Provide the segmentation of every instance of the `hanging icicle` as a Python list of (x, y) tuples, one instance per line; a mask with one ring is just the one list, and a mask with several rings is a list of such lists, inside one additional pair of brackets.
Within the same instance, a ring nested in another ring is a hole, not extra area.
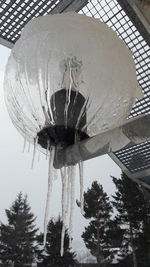
[(81, 212), (83, 216), (84, 214), (84, 181), (83, 180), (84, 176), (83, 172), (84, 168), (83, 162), (79, 162), (78, 167), (79, 165), (79, 170), (80, 184), (80, 198)]
[(44, 247), (46, 243), (47, 228), (49, 216), (50, 200), (52, 191), (53, 181), (53, 168), (54, 152), (54, 148), (51, 148), (49, 154), (49, 159), (48, 176), (48, 188), (47, 195), (46, 206), (45, 210), (44, 225)]
[(31, 144), (29, 141), (28, 146), (28, 154), (30, 152)]
[(60, 252), (62, 256), (63, 254), (64, 249), (64, 245), (65, 231), (67, 230), (69, 231), (70, 243), (71, 246), (72, 233), (73, 221), (73, 214), (75, 202), (75, 180), (76, 166), (68, 166), (70, 167), (65, 167), (61, 169), (60, 170), (62, 182), (62, 224), (63, 222), (61, 237), (61, 250)]
[(31, 169), (33, 169), (35, 158), (37, 148), (38, 142), (38, 138), (37, 136), (34, 140), (33, 154), (32, 159)]
[(22, 153), (26, 152), (25, 151), (26, 146), (27, 142), (26, 138), (24, 138), (24, 141)]
[(75, 180), (76, 170), (76, 166), (72, 166), (70, 167), (71, 169), (71, 177), (70, 181), (71, 185), (70, 202), (70, 210), (69, 225), (69, 246), (71, 246), (72, 235), (73, 227), (73, 216), (75, 201)]
[(65, 167), (60, 170), (62, 183), (62, 225), (61, 242), (61, 248), (60, 252), (61, 256), (63, 256), (64, 246), (65, 230), (66, 230), (67, 222), (66, 223), (67, 215), (67, 188), (68, 178), (67, 173), (68, 175), (67, 171), (67, 167)]

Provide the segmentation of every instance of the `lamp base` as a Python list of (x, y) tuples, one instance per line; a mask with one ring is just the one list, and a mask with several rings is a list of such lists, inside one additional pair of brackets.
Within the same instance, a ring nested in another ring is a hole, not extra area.
[[(62, 89), (55, 92), (51, 97), (50, 101), (52, 116), (49, 114), (51, 120), (53, 117), (54, 125), (47, 125), (37, 134), (38, 142), (43, 148), (47, 149), (47, 147), (52, 145), (55, 146), (59, 145), (63, 147), (74, 144), (78, 141), (85, 140), (83, 139), (89, 138), (87, 134), (81, 130), (86, 124), (86, 101), (83, 95), (78, 91)], [(64, 112), (67, 108), (67, 114)]]
[(50, 127), (46, 127), (43, 129), (37, 134), (38, 138), (38, 143), (45, 149), (47, 149), (49, 145), (50, 146), (57, 146), (58, 144), (63, 147), (67, 147), (68, 145), (72, 145), (79, 141), (87, 139), (89, 137), (86, 133), (79, 130), (76, 130), (72, 128), (63, 126), (48, 126)]

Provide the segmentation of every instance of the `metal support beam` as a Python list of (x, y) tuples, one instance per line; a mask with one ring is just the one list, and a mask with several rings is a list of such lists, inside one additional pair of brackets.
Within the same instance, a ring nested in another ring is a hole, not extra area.
[(141, 11), (137, 3), (140, 2), (137, 0), (117, 0), (118, 2), (129, 17), (134, 25), (135, 25), (137, 29), (141, 34), (147, 43), (150, 45), (150, 25), (145, 17)]
[(13, 49), (11, 48), (15, 45), (13, 43), (6, 40), (0, 37), (0, 45), (2, 45), (8, 48)]
[(64, 149), (58, 148), (55, 155), (54, 164), (54, 168), (60, 168), (66, 165), (74, 165), (80, 161), (84, 161), (89, 159), (114, 152), (123, 148), (134, 144), (138, 144), (150, 140), (150, 115), (142, 115), (128, 121), (123, 125), (110, 131), (102, 133), (98, 135), (77, 143)]
[[(5, 32), (5, 38), (2, 37), (4, 36), (1, 31), (0, 38), (0, 44), (5, 46), (11, 49), (18, 38), (12, 39), (13, 35), (17, 34), (18, 31), (20, 36), (20, 32), (24, 27), (27, 22), (36, 16), (36, 13), (38, 13), (42, 10), (42, 6), (41, 5), (41, 10), (39, 4), (37, 10), (35, 10), (35, 6), (38, 4), (34, 3), (33, 11), (33, 15), (31, 17), (31, 6), (28, 12), (25, 8), (25, 10), (21, 7), (20, 11), (14, 8), (10, 12), (10, 9), (15, 0), (13, 0), (2, 10), (4, 11), (0, 12), (0, 14), (1, 18), (3, 14), (5, 17), (1, 23), (0, 27), (2, 26), (3, 28), (3, 24), (8, 22), (8, 19), (9, 21), (11, 17), (14, 17), (8, 24), (10, 27), (14, 21), (15, 25), (7, 32), (7, 35)], [(58, 1), (53, 1), (49, 4), (46, 3), (47, 1), (44, 1), (43, 2), (43, 7), (45, 2), (45, 6), (47, 4), (47, 15), (48, 13), (52, 14), (66, 12), (77, 12), (85, 6), (88, 2), (88, 0), (62, 0), (50, 11), (48, 11), (51, 5)], [(14, 16), (14, 13), (18, 11), (17, 16), (23, 15), (22, 12), (25, 11), (24, 17), (28, 17), (29, 14), (30, 16), (25, 23), (24, 21), (23, 24), (20, 24), (20, 20), (18, 23), (16, 15)], [(19, 7), (19, 3), (21, 6), (21, 1), (17, 3), (17, 8)], [(9, 34), (10, 32), (14, 33), (15, 32), (10, 38)], [(46, 14), (46, 7), (43, 12), (43, 14)], [(5, 13), (8, 13), (6, 17)]]
[(64, 0), (62, 1), (49, 13), (52, 14), (66, 12), (77, 12), (83, 8), (88, 2), (88, 0)]

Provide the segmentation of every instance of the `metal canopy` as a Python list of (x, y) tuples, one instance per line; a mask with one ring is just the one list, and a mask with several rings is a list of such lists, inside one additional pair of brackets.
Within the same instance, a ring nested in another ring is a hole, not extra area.
[(140, 1), (142, 0), (118, 0), (118, 2), (134, 24), (140, 33), (149, 45), (150, 45), (150, 25), (149, 27), (150, 19), (150, 1), (148, 0)]
[[(146, 20), (140, 12), (135, 2), (139, 1), (121, 0), (110, 0), (108, 1), (104, 0), (98, 1), (93, 0), (79, 12), (97, 18), (103, 21), (115, 31), (116, 31), (120, 38), (122, 38), (132, 52), (136, 66), (137, 76), (139, 83), (143, 90), (144, 94), (144, 98), (141, 100), (137, 100), (135, 105), (132, 110), (130, 116), (129, 114), (129, 119), (140, 115), (141, 114), (150, 114), (150, 26)], [(148, 176), (150, 176), (150, 142), (147, 141), (138, 145), (132, 144), (122, 149), (114, 152), (108, 153), (111, 157), (121, 168), (127, 175), (133, 179), (140, 179), (147, 183), (148, 181)], [(145, 180), (141, 177), (147, 177)]]
[(0, 44), (2, 44), (10, 48), (12, 48), (14, 43), (15, 43), (20, 36), (22, 30), (26, 23), (35, 17), (46, 15), (50, 13), (58, 13), (70, 11), (78, 11), (87, 4), (88, 0), (23, 0), (25, 1), (19, 0), (1, 0), (0, 3)]
[[(136, 103), (131, 112), (128, 119), (131, 119), (140, 115), (141, 114), (150, 114), (150, 25), (138, 8), (139, 6), (135, 4), (142, 1), (138, 0), (89, 0), (91, 1), (83, 0), (56, 0), (52, 1), (44, 0), (23, 0), (25, 1), (17, 0), (0, 0), (0, 43), (8, 47), (12, 47), (20, 35), (21, 31), (26, 23), (33, 18), (39, 16), (54, 13), (69, 11), (80, 11), (80, 13), (97, 18), (104, 22), (115, 31), (116, 31), (119, 37), (122, 38), (132, 52), (136, 66), (137, 76), (139, 83), (143, 89), (144, 97), (142, 100), (137, 100)], [(109, 154), (113, 160), (117, 163), (126, 174), (133, 179), (138, 179), (147, 184), (150, 188), (149, 184), (150, 178), (148, 178), (150, 174), (150, 142), (146, 141), (145, 143), (135, 144), (129, 143), (131, 144), (121, 150), (110, 152)], [(150, 0), (146, 0), (141, 2), (146, 4)]]

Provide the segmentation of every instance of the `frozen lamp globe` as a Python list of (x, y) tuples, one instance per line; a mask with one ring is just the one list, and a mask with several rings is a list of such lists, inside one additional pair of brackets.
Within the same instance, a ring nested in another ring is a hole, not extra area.
[[(38, 146), (44, 151), (49, 154), (49, 175), (47, 201), (44, 228), (46, 234), (46, 230), (48, 219), (48, 211), (50, 195), (52, 187), (53, 171), (53, 162), (56, 151), (67, 147), (81, 141), (116, 128), (124, 124), (135, 102), (136, 98), (141, 98), (141, 89), (137, 83), (135, 65), (129, 50), (123, 42), (114, 32), (103, 23), (96, 19), (74, 13), (63, 13), (65, 14), (48, 15), (34, 19), (27, 24), (24, 29), (20, 38), (16, 43), (13, 48), (7, 64), (5, 76), (5, 99), (8, 110), (13, 123), (26, 140)], [(61, 256), (63, 253), (63, 244), (65, 229), (72, 226), (72, 214), (74, 199), (74, 189), (75, 167), (71, 166), (67, 167), (67, 162), (60, 171), (62, 180), (62, 214), (63, 224), (61, 250)], [(83, 166), (79, 159), (79, 172), (81, 188), (80, 193), (80, 205), (83, 213)]]
[(5, 79), (5, 97), (8, 110), (11, 118), (15, 126), (25, 138), (25, 139), (33, 143), (38, 136), (38, 143), (45, 149), (51, 145), (66, 145), (74, 143), (77, 135), (77, 139), (82, 139), (93, 136), (111, 129), (123, 124), (131, 110), (136, 98), (140, 98), (141, 90), (137, 82), (134, 63), (130, 52), (123, 42), (114, 32), (103, 23), (96, 19), (73, 13), (66, 13), (64, 14), (50, 15), (37, 18), (29, 22), (25, 27), (20, 38), (16, 43), (9, 58), (6, 70)]

